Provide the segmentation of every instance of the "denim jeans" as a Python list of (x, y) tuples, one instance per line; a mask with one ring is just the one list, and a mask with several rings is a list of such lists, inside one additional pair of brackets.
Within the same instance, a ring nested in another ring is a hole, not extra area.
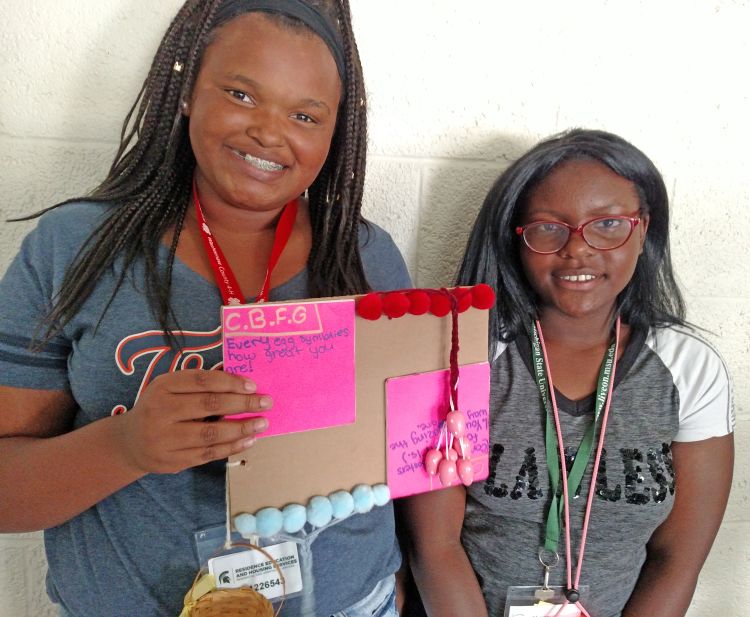
[(367, 596), (355, 604), (344, 610), (333, 615), (332, 617), (398, 617), (395, 601), (395, 575), (390, 575), (381, 580)]
[[(331, 617), (398, 617), (395, 602), (395, 575), (390, 575), (380, 581), (370, 593), (363, 599), (343, 611), (337, 613)], [(59, 612), (60, 617), (71, 617), (61, 606)]]

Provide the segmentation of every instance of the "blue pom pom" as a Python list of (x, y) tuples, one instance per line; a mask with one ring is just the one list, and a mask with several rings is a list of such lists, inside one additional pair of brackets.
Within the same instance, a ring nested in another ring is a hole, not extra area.
[(257, 532), (261, 537), (267, 537), (275, 535), (281, 531), (283, 524), (283, 515), (279, 509), (270, 507), (259, 510), (256, 514)]
[(390, 490), (388, 486), (384, 484), (379, 484), (372, 487), (375, 505), (379, 506), (383, 506), (387, 504), (391, 499)]
[(347, 491), (342, 490), (330, 494), (329, 497), (332, 507), (333, 518), (342, 519), (351, 515), (354, 510), (354, 501), (352, 495)]
[(306, 509), (302, 504), (289, 504), (283, 508), (282, 512), (283, 518), (283, 528), (285, 532), (291, 534), (296, 533), (302, 529), (305, 525), (307, 516)]
[(322, 527), (328, 524), (332, 518), (332, 506), (330, 501), (327, 497), (319, 496), (315, 496), (310, 501), (307, 507), (307, 520), (313, 527)]
[(354, 502), (354, 510), (358, 513), (367, 513), (373, 508), (374, 502), (374, 497), (372, 488), (368, 485), (358, 485), (353, 489), (352, 494)]
[(234, 518), (234, 527), (243, 537), (247, 538), (255, 534), (257, 530), (256, 519), (254, 515), (246, 513), (238, 515)]

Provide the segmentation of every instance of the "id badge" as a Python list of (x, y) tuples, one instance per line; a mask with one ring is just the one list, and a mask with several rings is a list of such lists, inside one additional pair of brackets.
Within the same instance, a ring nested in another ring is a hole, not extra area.
[(288, 597), (301, 591), (303, 587), (297, 545), (293, 542), (283, 542), (278, 544), (263, 547), (276, 563), (260, 552), (252, 549), (212, 558), (208, 562), (208, 570), (215, 578), (217, 588), (234, 588), (249, 586), (271, 600), (284, 596)]
[[(220, 525), (195, 532), (194, 539), (197, 556), (201, 568), (207, 568), (210, 574), (214, 575), (217, 588), (235, 588), (243, 586), (251, 587), (273, 602), (282, 599), (290, 599), (303, 594), (303, 568), (306, 567), (304, 556), (300, 554), (298, 544), (289, 538), (257, 538), (255, 544), (271, 555), (283, 574), (283, 584), (275, 565), (269, 558), (259, 551), (242, 546), (234, 546), (225, 550), (226, 530), (225, 525)], [(246, 541), (238, 532), (232, 532), (231, 541), (239, 543)]]
[[(537, 585), (530, 586), (512, 586), (508, 588), (505, 607), (504, 617), (580, 617), (582, 613), (576, 605), (571, 603), (566, 604), (565, 589), (561, 586), (555, 586), (545, 587)], [(581, 599), (585, 599), (585, 596), (588, 592), (588, 586), (581, 586), (579, 590)]]

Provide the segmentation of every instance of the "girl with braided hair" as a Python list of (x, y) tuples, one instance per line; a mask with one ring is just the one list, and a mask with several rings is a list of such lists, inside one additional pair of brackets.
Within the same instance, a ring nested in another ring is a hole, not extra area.
[[(49, 594), (67, 617), (145, 617), (178, 614), (198, 566), (193, 543), (193, 532), (225, 521), (224, 459), (248, 448), (273, 419), (273, 398), (255, 393), (254, 383), (218, 370), (222, 356), (219, 310), (224, 299), (217, 288), (231, 263), (238, 301), (280, 300), (348, 294), (410, 286), (404, 262), (388, 234), (361, 218), (366, 142), (366, 105), (362, 73), (347, 0), (186, 0), (164, 35), (140, 94), (125, 121), (120, 145), (107, 178), (87, 197), (68, 200), (43, 212), (0, 285), (0, 532), (45, 531)], [(395, 615), (393, 575), (400, 563), (391, 505), (349, 518), (323, 532), (313, 545), (314, 615)], [(268, 410), (268, 419), (225, 420), (224, 415)], [(278, 254), (281, 220), (287, 221), (288, 239), (274, 267), (269, 255)], [(292, 597), (284, 605), (282, 615), (302, 615), (301, 601)], [(208, 251), (213, 241), (221, 245), (221, 262)]]

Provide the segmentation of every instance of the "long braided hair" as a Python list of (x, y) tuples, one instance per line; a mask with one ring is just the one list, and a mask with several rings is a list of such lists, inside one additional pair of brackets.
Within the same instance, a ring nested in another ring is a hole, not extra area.
[[(188, 121), (181, 112), (180, 102), (188, 99), (199, 71), (204, 51), (213, 39), (213, 33), (221, 24), (214, 19), (223, 0), (187, 0), (165, 33), (143, 85), (123, 124), (119, 147), (106, 179), (86, 197), (68, 200), (25, 218), (35, 218), (47, 211), (77, 201), (103, 202), (112, 205), (109, 216), (90, 236), (67, 271), (46, 322), (45, 341), (60, 331), (76, 314), (117, 257), (124, 261), (114, 291), (102, 312), (103, 316), (136, 259), (144, 259), (146, 296), (152, 312), (169, 339), (175, 342), (172, 332), (177, 325), (170, 303), (172, 273), (177, 245), (191, 199), (191, 184), (196, 163), (189, 140)], [(349, 0), (309, 0), (339, 28), (344, 45), (345, 85), (329, 155), (308, 193), (313, 242), (308, 260), (309, 291), (313, 297), (361, 293), (369, 290), (359, 251), (358, 238), (366, 161), (366, 102), (362, 69), (352, 28)], [(159, 267), (158, 254), (163, 237), (174, 229), (166, 263)], [(267, 13), (266, 17), (290, 27), (307, 28), (303, 23), (290, 17)]]

